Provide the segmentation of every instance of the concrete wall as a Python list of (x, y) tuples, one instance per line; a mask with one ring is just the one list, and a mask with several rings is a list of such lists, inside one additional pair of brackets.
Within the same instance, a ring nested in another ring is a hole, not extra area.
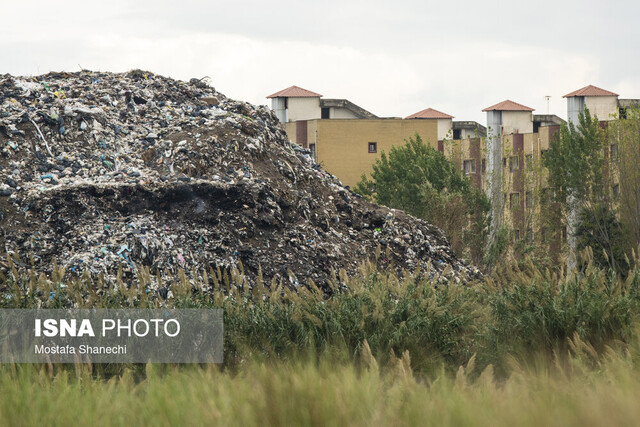
[(288, 121), (306, 120), (317, 119), (321, 117), (321, 111), (319, 103), (319, 97), (292, 97), (288, 99)]
[(282, 123), (287, 123), (287, 113), (285, 105), (286, 98), (282, 97), (272, 98), (272, 109), (275, 113), (278, 119)]
[(482, 136), (480, 134), (479, 136), (477, 131), (472, 129), (461, 129), (460, 135), (460, 139), (464, 139), (475, 138)]
[(615, 96), (599, 96), (597, 97), (585, 97), (585, 103), (591, 114), (597, 116), (599, 121), (605, 121), (612, 120), (612, 115), (618, 115), (618, 98)]
[(503, 134), (506, 135), (514, 133), (533, 133), (533, 128), (532, 113), (528, 111), (502, 111), (502, 122)]
[(496, 232), (502, 225), (503, 218), (502, 159), (503, 146), (502, 141), (502, 131), (504, 124), (502, 111), (487, 111), (487, 140), (486, 145), (487, 159), (486, 163), (487, 167), (487, 192), (491, 205), (491, 214), (492, 218), (490, 235), (491, 233), (492, 239)]
[(351, 111), (345, 108), (334, 107), (330, 107), (330, 118), (335, 119), (353, 119), (358, 118)]
[[(388, 153), (392, 146), (399, 146), (404, 145), (406, 139), (414, 136), (416, 131), (426, 143), (437, 149), (437, 123), (431, 120), (373, 119), (357, 119), (353, 120), (314, 120), (309, 122), (307, 130), (308, 134), (308, 143), (316, 143), (317, 162), (321, 164), (325, 170), (337, 176), (344, 185), (354, 186), (360, 179), (363, 173), (369, 175), (372, 171), (372, 166), (380, 156), (382, 152)], [(377, 153), (368, 153), (368, 147), (370, 142), (377, 142)], [(294, 133), (290, 131), (288, 125), (287, 129), (290, 139)]]
[(442, 140), (446, 138), (450, 139), (453, 137), (452, 128), (452, 119), (437, 119), (438, 140)]
[(567, 105), (568, 123), (573, 123), (576, 127), (579, 122), (579, 115), (584, 111), (585, 103), (585, 97), (568, 97), (567, 100)]

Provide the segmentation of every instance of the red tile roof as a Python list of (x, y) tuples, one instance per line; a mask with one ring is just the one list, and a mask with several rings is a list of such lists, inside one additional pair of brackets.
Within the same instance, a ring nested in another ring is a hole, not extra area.
[(299, 87), (295, 85), (277, 92), (271, 95), (267, 96), (267, 98), (284, 97), (321, 97), (322, 95)]
[(482, 110), (483, 112), (490, 111), (534, 111), (534, 109), (512, 101), (510, 100), (506, 100), (492, 106), (486, 108)]
[(455, 117), (432, 108), (428, 108), (419, 112), (418, 112), (406, 117), (406, 119), (451, 119)]
[(581, 96), (619, 96), (618, 94), (602, 89), (592, 85), (589, 85), (582, 88), (572, 92), (563, 96), (564, 98)]

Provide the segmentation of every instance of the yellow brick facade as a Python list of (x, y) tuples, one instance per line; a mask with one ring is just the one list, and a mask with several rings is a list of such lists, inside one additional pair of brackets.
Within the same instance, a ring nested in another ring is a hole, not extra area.
[[(354, 187), (364, 174), (369, 175), (372, 171), (372, 166), (380, 156), (382, 152), (389, 153), (391, 147), (404, 145), (405, 140), (418, 133), (425, 143), (437, 148), (438, 135), (437, 122), (432, 120), (378, 119), (362, 119), (342, 120), (330, 119), (328, 120), (307, 120), (306, 145), (310, 147), (315, 144), (316, 161), (326, 170), (340, 179), (344, 185)], [(290, 140), (299, 144), (298, 138), (297, 123), (286, 123), (286, 129)], [(376, 152), (369, 152), (369, 143), (376, 143)]]

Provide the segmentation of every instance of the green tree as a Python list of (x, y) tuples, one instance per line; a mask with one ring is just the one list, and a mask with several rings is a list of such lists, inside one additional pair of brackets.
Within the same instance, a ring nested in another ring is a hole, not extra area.
[[(608, 179), (605, 173), (605, 148), (607, 139), (605, 134), (599, 126), (598, 119), (586, 109), (580, 114), (577, 126), (571, 122), (561, 127), (559, 137), (553, 141), (543, 163), (549, 169), (549, 184), (554, 190), (557, 200), (563, 205), (569, 228), (569, 240), (575, 239), (575, 245), (569, 244), (570, 258), (581, 248), (587, 245), (595, 245), (594, 253), (604, 250), (607, 256), (603, 257), (610, 268), (616, 271), (619, 267), (619, 261), (616, 237), (620, 235), (616, 230), (620, 223), (613, 220), (613, 208), (608, 190)], [(572, 215), (576, 220), (572, 222)]]
[(375, 164), (370, 179), (363, 175), (361, 180), (357, 185), (355, 191), (383, 205), (403, 210), (412, 215), (426, 220), (443, 229), (456, 253), (468, 255), (475, 263), (481, 263), (488, 224), (489, 203), (484, 193), (472, 187), (468, 178), (462, 175), (452, 162), (434, 148), (423, 143), (421, 137), (417, 134), (401, 146), (391, 148), (388, 155), (383, 152)]
[[(593, 261), (600, 267), (615, 266), (623, 275), (629, 266), (625, 257), (625, 245), (626, 237), (620, 222), (613, 211), (602, 204), (598, 204), (594, 209), (600, 210), (600, 212), (593, 212), (586, 208), (581, 211), (576, 231), (577, 241), (577, 249), (579, 253), (589, 246), (593, 249)], [(608, 241), (603, 241), (601, 229), (605, 229)], [(597, 220), (598, 224), (593, 223)]]
[(594, 195), (601, 194), (604, 158), (603, 149), (603, 135), (598, 125), (597, 117), (592, 117), (589, 111), (586, 107), (584, 113), (579, 114), (579, 122), (577, 126), (571, 122), (561, 125), (559, 137), (550, 143), (550, 149), (543, 161), (544, 165), (550, 170), (549, 183), (563, 196), (592, 201)]
[(608, 129), (608, 133), (610, 141), (611, 161), (614, 166), (613, 170), (617, 175), (617, 182), (613, 182), (612, 195), (618, 207), (618, 216), (624, 230), (623, 234), (626, 238), (625, 250), (630, 253), (632, 249), (637, 249), (640, 242), (640, 108), (629, 108), (623, 117), (611, 123)]

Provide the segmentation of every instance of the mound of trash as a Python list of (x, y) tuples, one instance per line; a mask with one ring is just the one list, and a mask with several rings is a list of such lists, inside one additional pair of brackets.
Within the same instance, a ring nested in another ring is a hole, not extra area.
[[(202, 80), (179, 81), (138, 70), (118, 74), (101, 72), (51, 73), (36, 77), (0, 76), (0, 247), (36, 271), (50, 271), (54, 261), (72, 274), (86, 271), (112, 278), (121, 267), (125, 277), (133, 278), (140, 267), (174, 276), (181, 268), (189, 275), (218, 268), (227, 269), (241, 265), (250, 284), (261, 271), (267, 285), (273, 278), (294, 287), (312, 280), (318, 285), (326, 285), (334, 273), (344, 269), (348, 275), (355, 274), (360, 260), (377, 258), (378, 264), (413, 271), (419, 267), (431, 276), (464, 281), (479, 277), (480, 272), (457, 258), (439, 229), (400, 211), (371, 204), (342, 186), (338, 180), (313, 162), (310, 152), (290, 142), (274, 114), (267, 108), (229, 99)], [(7, 269), (7, 263), (0, 262), (0, 269)]]

